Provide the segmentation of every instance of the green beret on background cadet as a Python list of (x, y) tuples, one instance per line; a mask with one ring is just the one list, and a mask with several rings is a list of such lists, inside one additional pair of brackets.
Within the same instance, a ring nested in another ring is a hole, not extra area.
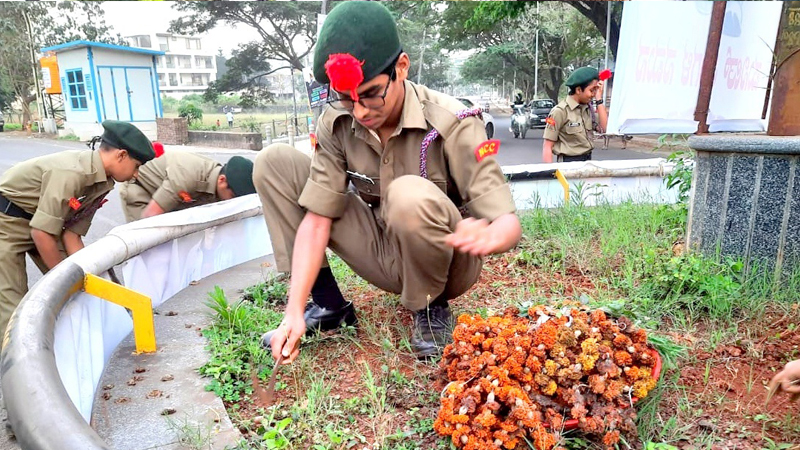
[(123, 210), (128, 222), (173, 211), (255, 193), (255, 188), (252, 181), (253, 162), (241, 156), (234, 156), (224, 166), (215, 160), (208, 157), (189, 152), (177, 151), (169, 151), (141, 167), (137, 178), (122, 185), (120, 189)]
[(96, 211), (106, 201), (105, 196), (113, 189), (115, 180), (120, 182), (132, 179), (140, 165), (155, 157), (150, 141), (139, 129), (127, 122), (107, 121), (102, 124), (104, 132), (96, 141), (101, 141), (99, 150), (65, 151), (26, 160), (13, 166), (0, 176), (0, 330), (4, 331), (12, 313), (28, 290), (25, 257), (27, 253), (43, 273), (51, 269), (67, 256), (83, 248), (82, 236), (86, 234)]
[(569, 90), (567, 98), (556, 105), (551, 111), (547, 119), (543, 136), (543, 162), (551, 162), (555, 154), (558, 162), (588, 161), (592, 159), (594, 132), (601, 133), (605, 132), (608, 115), (602, 100), (602, 85), (600, 79), (600, 73), (595, 67), (581, 67), (572, 72), (565, 83)]
[[(521, 232), (509, 186), (495, 157), (500, 142), (488, 140), (480, 109), (467, 109), (456, 99), (407, 80), (411, 61), (401, 46), (393, 16), (380, 2), (338, 2), (324, 22), (314, 53), (313, 71), (317, 81), (330, 84), (328, 106), (319, 118), (317, 140), (311, 158), (285, 144), (273, 144), (257, 154), (253, 177), (263, 209), (279, 272), (292, 272), (289, 303), (278, 334), (274, 330), (263, 335), (261, 344), (271, 347), (274, 358), (283, 354), (287, 364), (298, 355), (301, 335), (357, 323), (354, 306), (345, 300), (325, 259), (326, 245), (368, 282), (386, 291), (399, 294), (402, 305), (412, 312), (414, 323), (410, 342), (418, 358), (440, 355), (450, 336), (453, 319), (447, 302), (468, 290), (478, 280), (484, 255), (505, 251), (516, 245)], [(305, 308), (309, 292), (314, 303)]]

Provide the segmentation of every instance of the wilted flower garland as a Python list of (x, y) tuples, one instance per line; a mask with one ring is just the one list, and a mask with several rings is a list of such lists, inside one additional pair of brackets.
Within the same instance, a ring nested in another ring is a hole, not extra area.
[(646, 333), (626, 318), (611, 319), (601, 310), (592, 311), (582, 306), (559, 309), (539, 305), (529, 308), (527, 317), (520, 317), (518, 308), (508, 308), (501, 317), (460, 316), (453, 333), (454, 342), (445, 348), (441, 364), (450, 382), (442, 393), (441, 408), (433, 428), (442, 435), (449, 435), (456, 446), (466, 450), (515, 449), (527, 439), (537, 450), (549, 450), (556, 446), (567, 416), (577, 421), (577, 427), (586, 433), (601, 437), (603, 444), (610, 449), (619, 442), (621, 432), (632, 442), (636, 435), (634, 398), (644, 398), (657, 384), (652, 374), (656, 354), (648, 347)]

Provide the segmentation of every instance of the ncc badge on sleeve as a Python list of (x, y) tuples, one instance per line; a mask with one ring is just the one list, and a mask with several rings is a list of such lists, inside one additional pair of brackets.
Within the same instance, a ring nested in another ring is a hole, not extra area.
[(488, 156), (495, 155), (499, 152), (500, 141), (495, 139), (491, 139), (479, 144), (475, 150), (475, 155), (478, 162), (481, 162), (484, 158)]
[(547, 127), (548, 126), (555, 128), (556, 124), (554, 117), (548, 116), (545, 122)]
[(310, 141), (311, 151), (314, 152), (316, 151), (317, 143), (317, 137), (315, 133), (310, 133), (309, 135)]
[(178, 194), (181, 199), (184, 203), (189, 203), (193, 201), (192, 197), (191, 196), (188, 192), (184, 191), (180, 191)]

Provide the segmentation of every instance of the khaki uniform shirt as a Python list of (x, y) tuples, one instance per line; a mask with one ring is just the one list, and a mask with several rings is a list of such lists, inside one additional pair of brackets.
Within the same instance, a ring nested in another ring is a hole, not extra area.
[[(65, 151), (55, 154), (34, 158), (15, 165), (5, 172), (0, 179), (0, 192), (9, 200), (33, 216), (29, 226), (59, 237), (65, 228), (82, 236), (87, 233), (98, 204), (114, 186), (114, 179), (107, 178), (99, 151), (84, 150), (82, 151)], [(77, 210), (70, 207), (70, 201), (74, 197), (80, 204)]]
[(142, 187), (161, 208), (168, 212), (217, 201), (216, 190), (217, 181), (223, 166), (213, 159), (192, 153), (176, 151), (165, 152), (161, 157), (153, 159), (140, 167), (137, 179), (130, 181)]
[(318, 131), (318, 143), (312, 157), (311, 173), (299, 200), (301, 206), (314, 213), (334, 219), (341, 216), (345, 207), (346, 191), (351, 180), (363, 200), (374, 207), (378, 207), (388, 186), (394, 179), (404, 175), (420, 175), (420, 150), (423, 138), (433, 127), (441, 134), (428, 148), (427, 167), (428, 179), (443, 191), (458, 207), (465, 206), (473, 217), (493, 220), (504, 214), (515, 212), (515, 205), (508, 185), (497, 161), (491, 156), (478, 161), (475, 150), (487, 140), (483, 121), (476, 116), (459, 120), (455, 114), (466, 107), (454, 98), (405, 80), (405, 96), (402, 114), (397, 128), (384, 147), (375, 133), (359, 124), (349, 113), (327, 108), (320, 117)]
[(593, 124), (589, 106), (580, 104), (569, 95), (565, 100), (556, 105), (550, 112), (543, 135), (544, 139), (555, 141), (553, 148), (553, 154), (572, 156), (582, 155), (592, 151), (593, 147), (591, 136)]

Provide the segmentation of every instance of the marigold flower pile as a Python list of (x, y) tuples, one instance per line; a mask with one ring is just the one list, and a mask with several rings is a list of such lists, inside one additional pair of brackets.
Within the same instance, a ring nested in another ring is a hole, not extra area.
[(636, 437), (634, 398), (644, 398), (657, 382), (651, 375), (655, 359), (647, 343), (646, 333), (624, 317), (616, 319), (609, 317), (601, 310), (592, 311), (582, 306), (559, 309), (540, 305), (528, 309), (528, 317), (520, 317), (518, 308), (508, 308), (502, 316), (488, 317), (461, 315), (453, 332), (454, 342), (445, 348), (441, 364), (450, 382), (442, 392), (440, 412), (433, 426), (438, 433), (450, 436), (457, 447), (467, 450), (516, 449), (527, 448), (526, 440), (539, 450), (556, 448), (565, 420), (576, 419), (580, 430), (595, 437), (608, 449), (613, 449), (623, 435), (632, 443)]

